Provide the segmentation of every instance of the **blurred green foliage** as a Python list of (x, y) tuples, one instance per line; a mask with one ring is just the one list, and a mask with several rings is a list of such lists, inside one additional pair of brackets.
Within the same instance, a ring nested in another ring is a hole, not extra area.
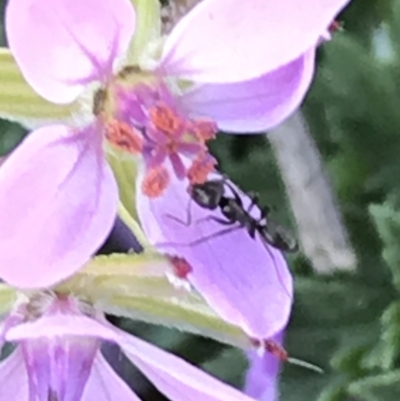
[[(339, 18), (344, 24), (344, 31), (335, 34), (334, 39), (320, 48), (316, 78), (304, 105), (303, 109), (333, 182), (359, 262), (357, 273), (326, 278), (303, 274), (305, 261), (300, 255), (292, 264), (296, 270), (296, 299), (292, 321), (288, 330), (286, 346), (291, 355), (314, 363), (324, 368), (325, 373), (321, 375), (293, 366), (284, 366), (281, 384), (281, 399), (285, 401), (396, 401), (400, 395), (400, 107), (400, 1), (354, 0)], [(238, 136), (220, 135), (213, 147), (224, 171), (245, 190), (259, 191), (264, 202), (280, 206), (276, 213), (279, 219), (290, 224), (290, 212), (274, 157), (266, 140), (261, 136)], [(236, 386), (242, 386), (246, 360), (240, 352), (212, 342), (166, 329), (123, 320), (117, 322), (123, 327), (156, 343), (203, 367)], [(22, 138), (24, 131), (15, 125), (0, 120), (0, 154), (7, 153)], [(129, 368), (125, 375), (144, 398), (152, 401), (163, 399), (143, 380), (138, 380), (138, 373)]]
[[(399, 1), (355, 0), (338, 19), (344, 23), (344, 30), (335, 34), (334, 39), (320, 48), (318, 68), (313, 85), (302, 107), (333, 183), (359, 262), (356, 275), (339, 275), (328, 278), (304, 276), (297, 268), (295, 306), (286, 339), (287, 350), (294, 356), (314, 363), (323, 368), (326, 373), (319, 375), (288, 365), (284, 367), (281, 382), (281, 401), (394, 401), (400, 397), (400, 159), (400, 7)], [(280, 205), (277, 214), (282, 219), (290, 217), (282, 185), (272, 152), (267, 143), (260, 138), (220, 136), (215, 146), (224, 170), (244, 188), (259, 191), (264, 202)], [(235, 355), (227, 362), (225, 350), (221, 357), (225, 362), (225, 371), (217, 359), (205, 366), (214, 366), (213, 372), (229, 380), (238, 375), (231, 371), (242, 369)], [(299, 260), (295, 260), (291, 267), (297, 267)]]

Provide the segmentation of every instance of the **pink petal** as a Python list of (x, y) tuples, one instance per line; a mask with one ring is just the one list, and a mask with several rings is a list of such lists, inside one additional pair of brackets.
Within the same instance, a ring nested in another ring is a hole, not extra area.
[(137, 338), (124, 334), (120, 345), (126, 355), (146, 376), (157, 388), (160, 391), (170, 399), (174, 401), (195, 401), (199, 400), (204, 401), (253, 401), (255, 400), (216, 379), (179, 358)]
[[(96, 337), (117, 343), (124, 351), (130, 360), (138, 366), (156, 386), (163, 393), (175, 401), (199, 400), (206, 401), (254, 401), (253, 399), (222, 383), (178, 358), (143, 341), (135, 338), (105, 323), (101, 323), (85, 316), (59, 315), (47, 315), (35, 321), (19, 325), (10, 329), (7, 334), (7, 341), (19, 341), (42, 337), (69, 336)], [(94, 398), (98, 401), (107, 401), (117, 399), (138, 400), (116, 376), (102, 358), (97, 357), (83, 397), (83, 401), (92, 401), (95, 394), (102, 398)], [(121, 399), (118, 395), (122, 395)]]
[(78, 338), (71, 336), (65, 336), (50, 337), (44, 337), (34, 340), (24, 341), (19, 344), (23, 353), (25, 364), (27, 368), (31, 391), (36, 393), (38, 400), (47, 400), (50, 390), (54, 395), (54, 399), (62, 401), (80, 401), (87, 381), (90, 375), (92, 366), (95, 358), (99, 351), (100, 341), (90, 338)]
[(290, 62), (318, 43), (320, 36), (326, 32), (327, 28), (338, 13), (350, 0), (302, 0), (251, 0), (238, 2), (237, 0), (203, 0), (190, 13), (179, 22), (166, 41), (159, 68), (161, 72), (199, 82), (227, 83), (253, 79)]
[(116, 374), (103, 357), (99, 354), (96, 358), (93, 365), (91, 374), (87, 383), (82, 399), (82, 401), (113, 401), (117, 400), (124, 401), (140, 401), (140, 399), (133, 393), (125, 382)]
[[(165, 244), (157, 248), (162, 251), (185, 258), (194, 270), (189, 274), (188, 279), (217, 312), (225, 319), (240, 326), (251, 336), (257, 338), (269, 338), (285, 326), (289, 318), (292, 302), (292, 279), (282, 254), (274, 248), (264, 246), (260, 239), (252, 239), (245, 229), (239, 229), (225, 235), (220, 235), (198, 244), (189, 246), (180, 244), (188, 244), (199, 239), (227, 228), (219, 223), (211, 220), (200, 222), (196, 221), (211, 216), (221, 217), (219, 212), (203, 209), (192, 202), (192, 223), (189, 227), (168, 217), (169, 214), (183, 221), (187, 221), (187, 211), (189, 200), (187, 190), (188, 182), (179, 181), (171, 173), (171, 185), (162, 197), (151, 200), (141, 194), (139, 187), (137, 191), (137, 209), (144, 230), (152, 244)], [(248, 197), (242, 197), (245, 208), (249, 203)], [(175, 245), (166, 246), (166, 242)]]
[(106, 341), (119, 342), (119, 333), (110, 325), (106, 325), (98, 321), (83, 315), (57, 314), (52, 314), (43, 316), (36, 320), (14, 326), (7, 331), (6, 336), (7, 341), (12, 342), (16, 342), (34, 340), (41, 338), (50, 338), (66, 336), (85, 337), (97, 338)]
[(29, 385), (28, 377), (21, 351), (17, 349), (12, 352), (13, 353), (0, 363), (0, 400), (15, 401), (22, 401), (29, 400)]
[(73, 101), (87, 83), (94, 80), (104, 80), (111, 72), (113, 62), (126, 51), (135, 27), (135, 13), (130, 0), (13, 0), (8, 2), (6, 13), (6, 31), (11, 50), (25, 77), (31, 86), (43, 97), (56, 103), (67, 103)]
[(231, 132), (258, 132), (267, 130), (279, 124), (299, 107), (311, 83), (314, 71), (315, 51), (314, 48), (294, 61), (272, 72), (250, 81), (230, 84), (217, 84), (201, 85), (183, 95), (179, 100), (181, 109), (186, 113), (195, 118), (208, 118), (216, 122), (220, 129)]
[(27, 138), (6, 161), (0, 169), (0, 277), (12, 285), (27, 288), (47, 287), (71, 275), (83, 266), (105, 239), (112, 227), (116, 216), (117, 192), (115, 180), (103, 156), (96, 126), (89, 127), (82, 131), (73, 133), (66, 127), (57, 125), (41, 128), (30, 134)]
[[(45, 316), (35, 321), (30, 322), (14, 327), (7, 332), (7, 339), (10, 341), (26, 341), (26, 344), (30, 344), (34, 340), (42, 338), (52, 339), (57, 338), (67, 337), (99, 338), (106, 341), (119, 342), (121, 337), (111, 326), (105, 325), (86, 316), (77, 316), (60, 314)], [(82, 397), (82, 401), (111, 401), (116, 400), (139, 401), (139, 399), (129, 388), (116, 374), (100, 354), (99, 352), (94, 360), (88, 380)], [(0, 386), (0, 400), (14, 400), (11, 398), (2, 398), (2, 390), (13, 389), (14, 383), (18, 382), (19, 377), (25, 381), (17, 387), (22, 389), (27, 387), (28, 379), (25, 368), (25, 364), (18, 349), (11, 357), (7, 358), (6, 362), (0, 365), (0, 380), (1, 378), (3, 365), (8, 364), (8, 371), (12, 372), (16, 371), (9, 383), (1, 380), (1, 383), (7, 383), (7, 386)], [(23, 397), (15, 398), (15, 401), (28, 400), (27, 396)], [(18, 360), (13, 363), (14, 359), (14, 354), (18, 354)], [(82, 372), (76, 370), (75, 366), (75, 373), (72, 368), (71, 374)], [(10, 373), (5, 372), (4, 377), (11, 376)], [(65, 380), (65, 375), (61, 375), (60, 380)], [(71, 386), (76, 385), (75, 381), (70, 383)], [(67, 346), (66, 352), (70, 351)], [(82, 342), (82, 347), (86, 344)], [(14, 394), (15, 390), (9, 394)], [(46, 383), (42, 384), (46, 387)]]

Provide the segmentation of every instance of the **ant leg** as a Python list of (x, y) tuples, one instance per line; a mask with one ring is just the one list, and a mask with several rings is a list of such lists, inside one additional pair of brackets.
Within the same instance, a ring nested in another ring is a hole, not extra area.
[(257, 226), (254, 224), (250, 224), (247, 229), (248, 234), (249, 234), (252, 239), (255, 239), (255, 235), (257, 230)]
[(192, 225), (192, 216), (191, 211), (192, 199), (190, 199), (188, 203), (186, 217), (186, 222), (183, 220), (175, 216), (168, 213), (164, 214), (164, 216), (169, 217), (167, 218), (171, 219), (180, 224), (188, 227), (188, 226)]
[(241, 208), (243, 207), (243, 203), (242, 200), (239, 195), (238, 191), (227, 181), (225, 183), (231, 191), (234, 197), (236, 204)]
[(258, 193), (250, 192), (247, 193), (247, 194), (251, 200), (251, 204), (254, 205), (259, 205), (259, 199), (260, 201), (259, 195)]
[(158, 247), (162, 246), (163, 247), (169, 246), (170, 247), (172, 246), (177, 247), (181, 246), (182, 247), (189, 247), (198, 245), (208, 241), (214, 238), (217, 238), (235, 231), (241, 228), (242, 227), (239, 226), (235, 227), (231, 227), (221, 230), (217, 232), (203, 237), (192, 241), (187, 243), (163, 242), (165, 243), (156, 243), (155, 246)]
[[(259, 206), (259, 200), (259, 194), (255, 193), (248, 193), (249, 198), (250, 196), (251, 202), (247, 210), (247, 214), (248, 212), (249, 214), (254, 206)], [(260, 222), (265, 219), (267, 218), (270, 213), (271, 209), (267, 204), (266, 206), (260, 207), (259, 207), (260, 211), (260, 217), (258, 218), (258, 222)]]
[[(187, 227), (191, 226), (193, 222), (192, 223), (191, 205), (192, 203), (190, 199), (188, 204), (187, 211), (187, 217), (186, 221), (183, 220), (175, 216), (168, 213), (164, 214), (164, 216), (168, 217), (168, 218), (173, 220), (178, 223)], [(195, 224), (197, 224), (208, 221), (212, 220), (217, 222), (222, 225), (231, 225), (235, 223), (229, 220), (225, 220), (214, 216), (206, 216), (206, 217), (195, 220)]]
[(265, 206), (261, 208), (260, 209), (260, 216), (258, 220), (259, 222), (260, 223), (267, 218), (270, 213), (271, 210), (269, 206)]
[(196, 220), (195, 223), (196, 224), (197, 224), (209, 221), (214, 221), (222, 225), (232, 225), (236, 222), (230, 220), (226, 220), (221, 218), (210, 215)]
[[(278, 279), (283, 289), (289, 298), (291, 297), (291, 296), (288, 290), (283, 281), (282, 277), (275, 261), (275, 258), (269, 247), (269, 245), (266, 239), (261, 235), (260, 234), (260, 238), (266, 250), (271, 258), (274, 265), (275, 272)], [(273, 246), (272, 243), (271, 246)], [(264, 241), (265, 239), (265, 243)]]
[(213, 216), (209, 216), (209, 220), (211, 220), (217, 222), (222, 225), (232, 225), (236, 223), (235, 221), (227, 220), (225, 220), (221, 218)]

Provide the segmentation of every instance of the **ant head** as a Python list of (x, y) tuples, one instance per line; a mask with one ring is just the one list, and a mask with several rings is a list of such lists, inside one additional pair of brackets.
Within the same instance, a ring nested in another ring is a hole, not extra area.
[(192, 185), (189, 191), (192, 199), (197, 203), (200, 207), (208, 209), (216, 209), (219, 205), (220, 201), (224, 194), (224, 183), (219, 180), (211, 180), (201, 184), (196, 184)]

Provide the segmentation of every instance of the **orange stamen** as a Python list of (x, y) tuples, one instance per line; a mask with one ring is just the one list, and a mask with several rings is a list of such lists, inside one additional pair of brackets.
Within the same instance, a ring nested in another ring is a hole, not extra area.
[(217, 161), (211, 156), (207, 153), (203, 152), (196, 156), (187, 172), (187, 176), (189, 180), (192, 185), (196, 184), (200, 184), (204, 183), (207, 179), (208, 175), (214, 170), (216, 165), (217, 165)]
[(162, 194), (168, 186), (170, 179), (168, 172), (163, 166), (158, 166), (148, 170), (146, 175), (142, 183), (141, 190), (142, 188), (142, 193), (150, 198), (155, 198), (161, 196)]
[(195, 120), (197, 121), (193, 121), (191, 127), (190, 127), (192, 131), (196, 136), (198, 140), (205, 143), (206, 142), (212, 139), (215, 139), (217, 130), (216, 124), (210, 121), (204, 120)]
[(140, 153), (143, 148), (143, 138), (139, 131), (124, 122), (116, 120), (107, 123), (105, 136), (109, 142), (119, 148), (128, 152), (132, 154)]
[(171, 136), (173, 136), (180, 132), (182, 127), (182, 121), (170, 108), (165, 105), (158, 105), (151, 108), (149, 114), (151, 122), (152, 121), (156, 128)]

